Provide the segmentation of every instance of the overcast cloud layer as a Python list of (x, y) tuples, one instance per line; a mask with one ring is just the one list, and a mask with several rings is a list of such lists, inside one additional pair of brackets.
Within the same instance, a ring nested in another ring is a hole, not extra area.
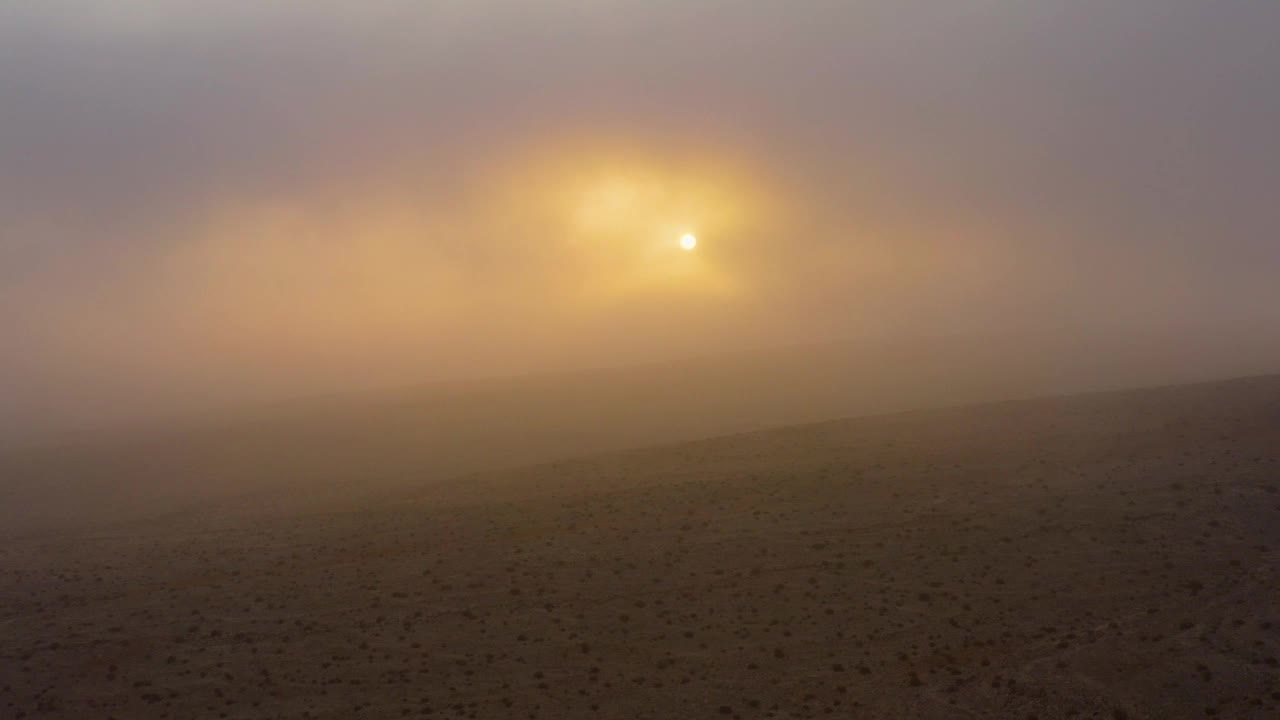
[[(1269, 0), (722, 2), (98, 2), (46, 1), (0, 5), (0, 389), (19, 418), (99, 398), (120, 409), (168, 394), (249, 396), (628, 362), (813, 340), (965, 333), (1202, 331), (1275, 334), (1280, 324), (1280, 4)], [(699, 232), (700, 249), (685, 255), (669, 243), (687, 228)]]

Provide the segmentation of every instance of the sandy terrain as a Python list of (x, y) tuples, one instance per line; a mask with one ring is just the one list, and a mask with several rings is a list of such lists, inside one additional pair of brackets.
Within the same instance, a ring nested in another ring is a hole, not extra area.
[(1008, 403), (824, 423), (473, 475), (348, 509), (262, 518), (249, 507), (160, 518), (105, 530), (38, 535), (0, 544), (0, 718), (808, 718), (1277, 718), (1280, 703), (1280, 377), (1194, 386)]

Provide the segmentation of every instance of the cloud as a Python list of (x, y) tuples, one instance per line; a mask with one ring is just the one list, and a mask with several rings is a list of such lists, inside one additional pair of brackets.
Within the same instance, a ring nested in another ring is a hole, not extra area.
[[(34, 366), (58, 368), (47, 377), (95, 376), (269, 386), (306, 368), (318, 387), (360, 374), (398, 380), (596, 363), (848, 335), (1165, 324), (1264, 326), (1280, 304), (1269, 271), (1280, 258), (1273, 188), (1280, 184), (1280, 96), (1272, 89), (1280, 11), (1273, 3), (1138, 2), (764, 4), (728, 2), (400, 3), (49, 2), (0, 8), (0, 335), (12, 339), (0, 361), (0, 384), (27, 384)], [(661, 248), (692, 225), (705, 241), (692, 258)]]

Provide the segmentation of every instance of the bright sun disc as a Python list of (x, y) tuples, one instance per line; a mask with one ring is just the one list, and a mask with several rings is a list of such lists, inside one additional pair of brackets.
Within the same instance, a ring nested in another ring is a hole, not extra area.
[(685, 251), (693, 250), (697, 244), (697, 238), (691, 234), (685, 234), (680, 239), (680, 245)]

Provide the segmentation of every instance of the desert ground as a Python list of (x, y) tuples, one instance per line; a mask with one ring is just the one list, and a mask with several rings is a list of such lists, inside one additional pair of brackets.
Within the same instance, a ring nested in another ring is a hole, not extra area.
[(17, 533), (0, 543), (0, 718), (530, 718), (1101, 718), (1105, 719), (1280, 718), (1280, 376), (1226, 382), (915, 411), (746, 433), (424, 481), (341, 506), (253, 498), (142, 519)]

